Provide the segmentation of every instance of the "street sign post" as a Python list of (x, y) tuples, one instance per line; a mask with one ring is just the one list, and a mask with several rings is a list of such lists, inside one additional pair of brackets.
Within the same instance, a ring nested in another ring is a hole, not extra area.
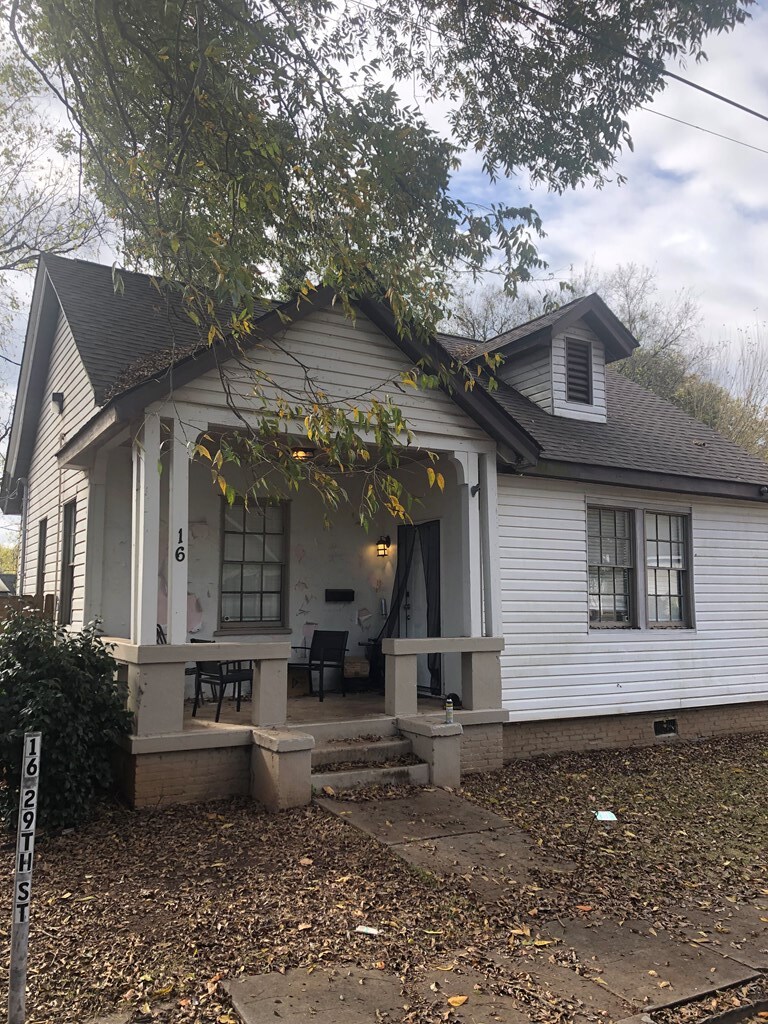
[(8, 1024), (24, 1024), (32, 873), (37, 815), (37, 802), (41, 745), (41, 733), (25, 733), (24, 742), (17, 836), (12, 921), (9, 994), (8, 1005)]

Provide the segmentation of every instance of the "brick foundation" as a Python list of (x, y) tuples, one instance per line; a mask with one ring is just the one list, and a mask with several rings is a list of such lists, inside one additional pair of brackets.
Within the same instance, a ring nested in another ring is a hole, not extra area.
[(504, 756), (504, 748), (502, 731), (503, 727), (501, 723), (493, 723), (480, 725), (464, 725), (461, 740), (461, 774), (492, 771), (502, 767)]
[(248, 795), (250, 791), (250, 745), (173, 752), (132, 755), (120, 751), (116, 766), (120, 790), (131, 805), (136, 808), (156, 807), (174, 804), (202, 802), (209, 800)]
[[(509, 723), (503, 726), (503, 761), (528, 758), (558, 752), (642, 746), (700, 739), (721, 735), (756, 732), (768, 732), (768, 702), (760, 702), (680, 710), (666, 710), (650, 713), (603, 716), (544, 721)], [(676, 718), (677, 735), (655, 736), (654, 722)]]

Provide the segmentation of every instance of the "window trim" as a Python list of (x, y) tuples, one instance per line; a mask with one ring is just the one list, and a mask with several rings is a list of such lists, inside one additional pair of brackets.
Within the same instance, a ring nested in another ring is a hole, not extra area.
[[(61, 505), (61, 549), (59, 595), (59, 609), (58, 620), (61, 625), (71, 625), (73, 618), (73, 606), (77, 521), (77, 499), (73, 499)], [(71, 553), (67, 550), (71, 538)], [(67, 558), (69, 552), (69, 561)]]
[[(592, 623), (589, 618), (589, 554), (587, 545), (586, 560), (587, 606), (586, 613), (588, 631), (598, 633), (612, 633), (619, 629), (634, 629), (649, 633), (689, 631), (696, 631), (695, 583), (694, 578), (693, 510), (691, 506), (657, 503), (642, 504), (623, 498), (607, 499), (603, 496), (585, 495), (585, 539), (588, 545), (588, 531), (587, 518), (589, 509), (620, 510), (632, 513), (635, 561), (633, 594), (634, 610), (632, 625), (618, 626)], [(684, 604), (686, 615), (681, 623), (652, 622), (648, 620), (647, 597), (646, 533), (645, 520), (646, 513), (681, 517), (684, 521), (684, 540), (688, 566), (684, 573)]]
[[(572, 338), (565, 336), (565, 403), (580, 407), (594, 407), (594, 354), (592, 341), (586, 339)], [(569, 350), (571, 346), (585, 348), (587, 352), (588, 384), (588, 400), (571, 398), (569, 394)]]
[[(588, 614), (589, 628), (599, 630), (624, 630), (637, 628), (638, 620), (638, 588), (637, 584), (638, 566), (636, 512), (634, 508), (611, 505), (593, 505), (587, 504), (587, 571), (588, 593)], [(592, 565), (589, 559), (589, 511), (593, 509), (600, 512), (619, 512), (628, 514), (629, 528), (629, 537), (631, 542), (632, 562), (631, 566), (612, 566), (613, 569), (619, 568), (629, 571), (629, 585), (628, 592), (629, 614), (626, 622), (610, 621), (602, 621), (593, 622), (590, 617), (589, 598), (589, 576)]]
[(217, 625), (214, 635), (235, 634), (279, 634), (292, 631), (288, 625), (289, 615), (288, 601), (290, 592), (289, 584), (290, 550), (289, 544), (290, 530), (290, 501), (282, 500), (276, 502), (283, 510), (283, 531), (284, 545), (282, 567), (281, 589), (280, 594), (281, 617), (279, 622), (267, 623), (249, 620), (224, 620), (222, 616), (223, 594), (223, 576), (225, 528), (227, 504), (226, 500), (222, 495), (221, 504), (219, 539)]
[(47, 548), (48, 517), (44, 517), (38, 521), (37, 554), (35, 585), (35, 596), (40, 598), (44, 597), (45, 585)]
[[(688, 630), (696, 628), (693, 583), (693, 549), (692, 510), (682, 511), (650, 505), (641, 509), (642, 529), (638, 531), (641, 535), (644, 583), (642, 596), (643, 604), (643, 628), (654, 631), (663, 630)], [(647, 543), (646, 518), (647, 514), (670, 516), (675, 516), (683, 519), (684, 537), (684, 550), (686, 557), (686, 566), (683, 572), (684, 587), (682, 593), (684, 615), (682, 622), (663, 622), (649, 619), (647, 604), (648, 592), (647, 569)]]

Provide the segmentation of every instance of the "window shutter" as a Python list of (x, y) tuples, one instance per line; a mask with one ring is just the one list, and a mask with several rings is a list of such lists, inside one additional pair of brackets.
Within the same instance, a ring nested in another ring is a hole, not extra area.
[(584, 404), (592, 404), (592, 351), (590, 342), (566, 339), (566, 401)]

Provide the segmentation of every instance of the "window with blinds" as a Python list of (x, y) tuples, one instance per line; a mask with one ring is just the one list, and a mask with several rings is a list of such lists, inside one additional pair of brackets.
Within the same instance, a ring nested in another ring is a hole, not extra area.
[(566, 400), (571, 402), (592, 405), (592, 348), (589, 342), (573, 339), (566, 339)]

